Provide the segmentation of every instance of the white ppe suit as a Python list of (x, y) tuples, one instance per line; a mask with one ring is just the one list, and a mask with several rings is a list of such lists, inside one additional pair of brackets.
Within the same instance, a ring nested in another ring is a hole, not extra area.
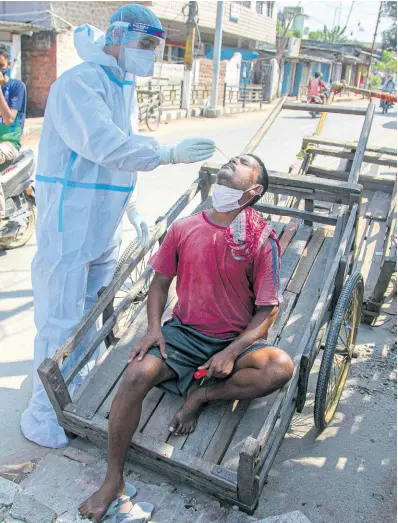
[[(55, 413), (49, 401), (36, 371), (46, 357), (51, 357), (67, 338), (96, 300), (99, 289), (109, 284), (116, 268), (121, 237), (121, 220), (127, 203), (136, 183), (136, 171), (150, 171), (159, 165), (162, 148), (155, 139), (134, 134), (130, 124), (131, 108), (127, 107), (125, 99), (131, 99), (136, 105), (136, 98), (131, 81), (122, 81), (114, 74), (120, 72), (115, 58), (103, 52), (92, 33), (93, 28), (82, 26), (92, 41), (80, 55), (86, 61), (63, 74), (52, 86), (47, 104), (39, 148), (36, 182), (37, 220), (37, 251), (32, 264), (32, 280), (34, 296), (34, 316), (37, 333), (35, 340), (33, 394), (28, 407), (21, 416), (21, 428), (27, 438), (41, 445), (55, 448), (66, 445), (68, 441), (62, 428), (58, 425)], [(92, 332), (66, 361), (62, 369), (69, 368), (91, 338)], [(79, 374), (72, 383), (78, 386), (90, 368), (90, 363)]]

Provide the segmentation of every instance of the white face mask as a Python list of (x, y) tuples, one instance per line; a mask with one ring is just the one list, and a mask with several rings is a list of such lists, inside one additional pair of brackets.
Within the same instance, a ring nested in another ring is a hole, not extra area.
[(217, 212), (227, 212), (237, 210), (242, 206), (238, 202), (242, 197), (245, 191), (239, 190), (215, 183), (212, 195), (212, 200), (213, 206)]
[(155, 61), (155, 52), (151, 50), (146, 50), (133, 48), (129, 48), (122, 46), (119, 57), (119, 66), (125, 71), (140, 77), (148, 77), (153, 76)]

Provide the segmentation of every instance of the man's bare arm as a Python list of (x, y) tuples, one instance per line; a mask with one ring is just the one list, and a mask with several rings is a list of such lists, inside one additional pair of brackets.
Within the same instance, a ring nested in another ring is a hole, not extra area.
[(165, 308), (167, 300), (169, 289), (173, 279), (156, 272), (149, 289), (147, 310), (148, 318), (148, 331), (153, 330), (159, 330), (161, 326), (161, 321)]
[(4, 125), (10, 125), (14, 122), (16, 117), (18, 113), (18, 109), (10, 109), (5, 99), (1, 89), (0, 90), (0, 113), (2, 117)]
[(251, 321), (245, 330), (227, 347), (222, 351), (213, 356), (203, 365), (198, 369), (208, 369), (207, 377), (224, 378), (231, 374), (236, 360), (242, 352), (265, 336), (275, 320), (278, 312), (278, 306), (259, 306)]
[(173, 278), (169, 278), (159, 273), (155, 273), (154, 278), (150, 286), (148, 297), (147, 311), (148, 321), (148, 327), (147, 332), (143, 338), (139, 341), (132, 351), (129, 359), (129, 363), (135, 359), (141, 360), (147, 352), (152, 346), (159, 346), (163, 358), (167, 360), (165, 341), (162, 334), (161, 327), (161, 320), (167, 302), (168, 292)]

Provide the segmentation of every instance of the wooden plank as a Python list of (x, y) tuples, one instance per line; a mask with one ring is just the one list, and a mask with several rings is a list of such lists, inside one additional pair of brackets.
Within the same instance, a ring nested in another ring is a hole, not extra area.
[(372, 102), (370, 102), (367, 109), (365, 118), (361, 133), (355, 153), (350, 173), (348, 180), (351, 183), (357, 183), (359, 178), (360, 170), (362, 165), (365, 152), (371, 129), (372, 124), (375, 110), (375, 104)]
[(295, 306), (281, 334), (278, 346), (290, 354), (291, 358), (295, 356), (309, 321), (319, 297), (325, 267), (330, 255), (330, 250), (332, 242), (332, 238), (328, 237), (323, 240), (322, 246), (316, 259), (312, 266), (307, 279), (298, 298)]
[(362, 277), (363, 275), (365, 289), (364, 294), (364, 298), (365, 300), (372, 295), (380, 270), (383, 254), (383, 250), (387, 226), (386, 222), (382, 222), (375, 220), (371, 220), (366, 240), (365, 249), (365, 255), (361, 269)]
[(238, 469), (238, 493), (240, 500), (249, 505), (255, 503), (260, 493), (259, 488), (259, 478), (256, 474), (257, 459), (260, 449), (260, 445), (257, 439), (248, 437), (245, 442), (241, 452)]
[(71, 402), (70, 396), (57, 362), (50, 358), (46, 358), (39, 367), (37, 371), (47, 395), (57, 415), (58, 420), (64, 419), (64, 410)]
[(242, 154), (253, 154), (260, 143), (277, 118), (282, 109), (284, 104), (287, 99), (287, 95), (286, 97), (282, 97), (278, 103), (274, 108), (271, 113), (267, 116), (265, 120), (254, 136), (246, 146), (242, 152)]
[(283, 234), (280, 240), (281, 253), (283, 255), (293, 238), (298, 228), (298, 223), (291, 222), (286, 225)]
[(391, 200), (391, 194), (379, 191), (376, 191), (374, 194), (367, 211), (365, 215), (368, 218), (379, 220), (386, 220), (389, 212)]
[(169, 393), (166, 393), (161, 400), (155, 411), (153, 413), (148, 422), (142, 431), (143, 436), (152, 438), (161, 442), (166, 442), (170, 435), (169, 429), (172, 419), (175, 414), (184, 404), (184, 398), (181, 396), (176, 396)]
[[(322, 179), (317, 179), (305, 176), (289, 174), (277, 171), (268, 170), (269, 185), (268, 192), (280, 194), (286, 194), (293, 193), (294, 196), (298, 195), (303, 198), (306, 197), (322, 201), (329, 201), (330, 198), (336, 198), (337, 194), (343, 201), (352, 199), (355, 195), (360, 196), (362, 189), (358, 184), (348, 183), (334, 180)], [(205, 169), (212, 173), (212, 178), (216, 179), (216, 176), (222, 164), (207, 164), (200, 169)]]
[(238, 469), (239, 463), (239, 455), (247, 437), (257, 438), (263, 424), (267, 417), (268, 413), (272, 406), (277, 395), (277, 391), (265, 397), (256, 399), (251, 401), (237, 428), (226, 452), (221, 462), (222, 467), (235, 471)]
[(269, 223), (271, 224), (274, 229), (278, 238), (280, 238), (285, 228), (285, 226), (286, 224), (282, 222), (270, 221)]
[[(312, 136), (305, 136), (303, 139), (303, 145), (313, 144), (326, 145), (338, 147), (343, 147), (349, 149), (356, 149), (358, 142), (348, 142), (338, 141), (330, 139), (323, 137), (311, 135)], [(366, 145), (366, 151), (368, 151), (383, 154), (387, 154), (397, 156), (397, 149), (389, 148), (376, 145)]]
[(312, 236), (301, 257), (293, 277), (290, 281), (287, 290), (298, 295), (300, 293), (312, 266), (316, 258), (326, 236), (328, 232), (326, 228), (322, 227), (314, 231)]
[[(187, 437), (171, 437), (168, 442), (178, 448), (174, 443), (176, 439), (183, 440), (181, 448), (188, 453), (200, 457), (204, 456), (205, 452), (217, 429), (226, 411), (231, 409), (234, 402), (228, 401), (218, 401), (216, 402), (212, 402), (206, 406), (199, 418), (197, 426), (194, 432)], [(205, 457), (203, 458), (214, 463), (218, 462)]]
[(269, 330), (267, 340), (269, 343), (274, 344), (276, 341), (286, 322), (296, 301), (297, 295), (291, 292), (285, 291), (283, 294), (283, 300), (279, 307), (278, 314), (276, 320)]
[[(342, 150), (336, 150), (317, 147), (311, 147), (307, 149), (310, 154), (348, 159), (353, 160), (354, 156), (354, 153), (348, 151)], [(391, 156), (380, 154), (365, 154), (363, 158), (363, 162), (391, 167), (396, 167), (397, 163), (396, 158)]]
[(236, 428), (239, 424), (247, 409), (250, 403), (250, 400), (242, 400), (230, 403), (221, 420), (218, 425), (217, 429), (214, 433), (212, 438), (207, 447), (203, 457), (206, 460), (217, 464), (221, 462), (235, 433)]
[(293, 240), (288, 247), (282, 257), (280, 272), (280, 288), (282, 293), (284, 292), (297, 265), (303, 252), (312, 233), (312, 227), (304, 225), (300, 225), (298, 230)]
[[(363, 187), (366, 190), (376, 191), (379, 190), (391, 193), (393, 189), (395, 181), (395, 176), (386, 175), (382, 176), (378, 175), (360, 174), (358, 181)], [(307, 174), (318, 177), (347, 181), (349, 176), (348, 172), (337, 170), (333, 170), (319, 166), (311, 165), (308, 170)]]
[(289, 110), (310, 112), (329, 113), (341, 114), (348, 115), (357, 115), (366, 116), (366, 110), (359, 108), (345, 107), (347, 106), (316, 104), (304, 104), (288, 103), (284, 103), (283, 109)]
[(255, 208), (261, 212), (268, 213), (276, 215), (291, 216), (300, 219), (302, 219), (317, 223), (329, 224), (334, 226), (337, 220), (335, 217), (322, 215), (314, 212), (310, 212), (292, 208), (281, 207), (268, 204), (256, 204)]

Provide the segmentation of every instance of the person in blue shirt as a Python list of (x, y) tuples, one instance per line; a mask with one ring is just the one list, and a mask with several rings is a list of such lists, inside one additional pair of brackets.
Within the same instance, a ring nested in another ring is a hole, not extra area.
[[(0, 93), (0, 169), (2, 164), (15, 159), (21, 146), (21, 141), (26, 113), (26, 89), (25, 85), (22, 81), (8, 78), (7, 72), (11, 64), (7, 47), (0, 43), (0, 84), (1, 88)], [(5, 203), (3, 190), (0, 181), (0, 221), (4, 218), (5, 212)]]

